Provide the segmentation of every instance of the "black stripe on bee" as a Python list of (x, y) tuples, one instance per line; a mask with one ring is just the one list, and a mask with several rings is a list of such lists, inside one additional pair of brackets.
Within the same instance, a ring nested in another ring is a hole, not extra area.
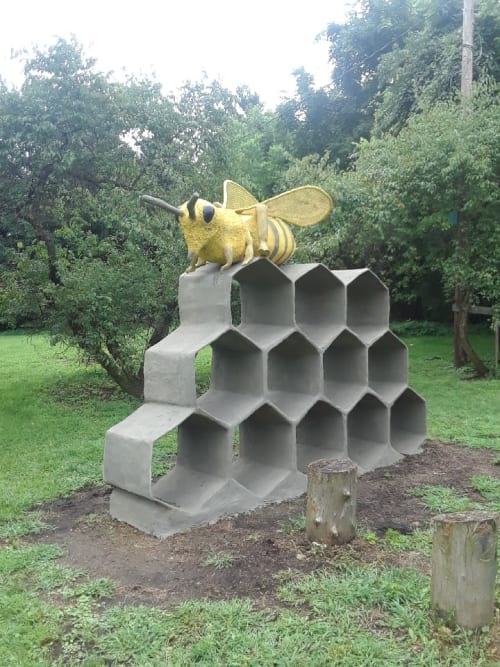
[(269, 257), (270, 260), (274, 260), (275, 257), (279, 250), (280, 243), (279, 242), (279, 233), (276, 225), (274, 219), (268, 219), (268, 228), (272, 231), (274, 242), (272, 245), (273, 249)]

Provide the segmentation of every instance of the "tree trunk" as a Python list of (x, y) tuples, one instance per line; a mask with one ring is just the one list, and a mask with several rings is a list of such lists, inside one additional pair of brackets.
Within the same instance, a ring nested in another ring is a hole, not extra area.
[(498, 525), (499, 515), (491, 512), (473, 511), (461, 513), (442, 514), (434, 518), (434, 527), (432, 557), (432, 579), (431, 606), (434, 612), (452, 626), (456, 625), (470, 629), (477, 629), (492, 623), (494, 611)]
[(460, 368), (469, 362), (472, 364), (477, 374), (481, 377), (485, 377), (488, 373), (488, 369), (473, 349), (468, 337), (468, 320), (469, 292), (458, 286), (455, 289), (454, 333), (454, 364), (456, 368)]
[(133, 375), (125, 371), (107, 357), (97, 354), (94, 357), (96, 362), (100, 364), (107, 373), (118, 385), (122, 389), (128, 394), (138, 399), (142, 400), (144, 396), (144, 387), (143, 366), (141, 366), (137, 375)]
[(351, 460), (320, 459), (309, 464), (308, 468), (307, 485), (306, 532), (309, 540), (329, 545), (347, 543), (355, 537), (356, 523), (357, 466)]
[(456, 368), (460, 368), (466, 365), (468, 358), (465, 349), (464, 343), (467, 339), (468, 331), (468, 299), (465, 291), (458, 286), (455, 289), (454, 334), (454, 364)]

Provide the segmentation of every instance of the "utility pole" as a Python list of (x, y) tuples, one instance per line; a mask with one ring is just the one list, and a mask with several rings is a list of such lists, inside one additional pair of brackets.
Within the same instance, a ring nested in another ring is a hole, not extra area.
[(462, 49), (461, 91), (465, 100), (471, 96), (472, 90), (473, 56), (473, 31), (474, 9), (474, 0), (464, 0), (463, 13)]
[[(470, 360), (481, 377), (488, 372), (483, 363), (474, 351), (468, 339), (468, 321), (470, 301), (470, 290), (457, 282), (455, 288), (454, 319), (454, 364), (456, 368), (461, 368)], [(468, 103), (472, 95), (473, 51), (473, 34), (474, 0), (464, 0), (463, 11), (462, 54), (461, 86), (463, 110), (467, 112)], [(468, 246), (467, 231), (467, 221), (460, 210), (456, 227), (457, 235), (457, 243), (461, 252), (466, 255)]]

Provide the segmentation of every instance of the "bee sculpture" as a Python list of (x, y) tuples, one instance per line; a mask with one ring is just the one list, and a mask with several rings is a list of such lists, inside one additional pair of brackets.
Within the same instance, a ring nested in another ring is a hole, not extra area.
[(329, 215), (333, 207), (332, 199), (328, 193), (316, 186), (305, 186), (293, 189), (259, 203), (245, 188), (230, 180), (225, 180), (223, 188), (224, 196), (222, 205), (201, 199), (197, 193), (178, 208), (160, 199), (145, 194), (142, 198), (145, 202), (161, 207), (174, 214), (181, 227), (187, 245), (190, 262), (186, 272), (191, 272), (208, 262), (219, 264), (222, 272), (238, 261), (247, 264), (256, 256), (267, 257), (276, 264), (283, 264), (292, 256), (297, 246), (289, 224), (305, 227), (319, 223)]

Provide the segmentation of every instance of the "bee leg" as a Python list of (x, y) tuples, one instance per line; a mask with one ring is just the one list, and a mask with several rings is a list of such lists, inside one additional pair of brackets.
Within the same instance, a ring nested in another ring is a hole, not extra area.
[(196, 269), (198, 260), (198, 255), (192, 251), (188, 253), (188, 258), (190, 261), (190, 263), (186, 270), (186, 274), (192, 272)]
[(263, 204), (260, 203), (256, 205), (257, 227), (259, 241), (258, 252), (259, 256), (265, 257), (269, 256), (270, 252), (267, 244), (268, 230), (267, 207)]
[(245, 265), (249, 263), (254, 257), (253, 245), (253, 241), (251, 236), (249, 230), (247, 232), (247, 236), (246, 240), (244, 260), (243, 259), (242, 265)]
[(233, 255), (232, 248), (229, 246), (225, 246), (223, 252), (224, 250), (224, 255), (226, 260), (225, 264), (221, 266), (220, 270), (221, 272), (231, 267), (233, 263)]

